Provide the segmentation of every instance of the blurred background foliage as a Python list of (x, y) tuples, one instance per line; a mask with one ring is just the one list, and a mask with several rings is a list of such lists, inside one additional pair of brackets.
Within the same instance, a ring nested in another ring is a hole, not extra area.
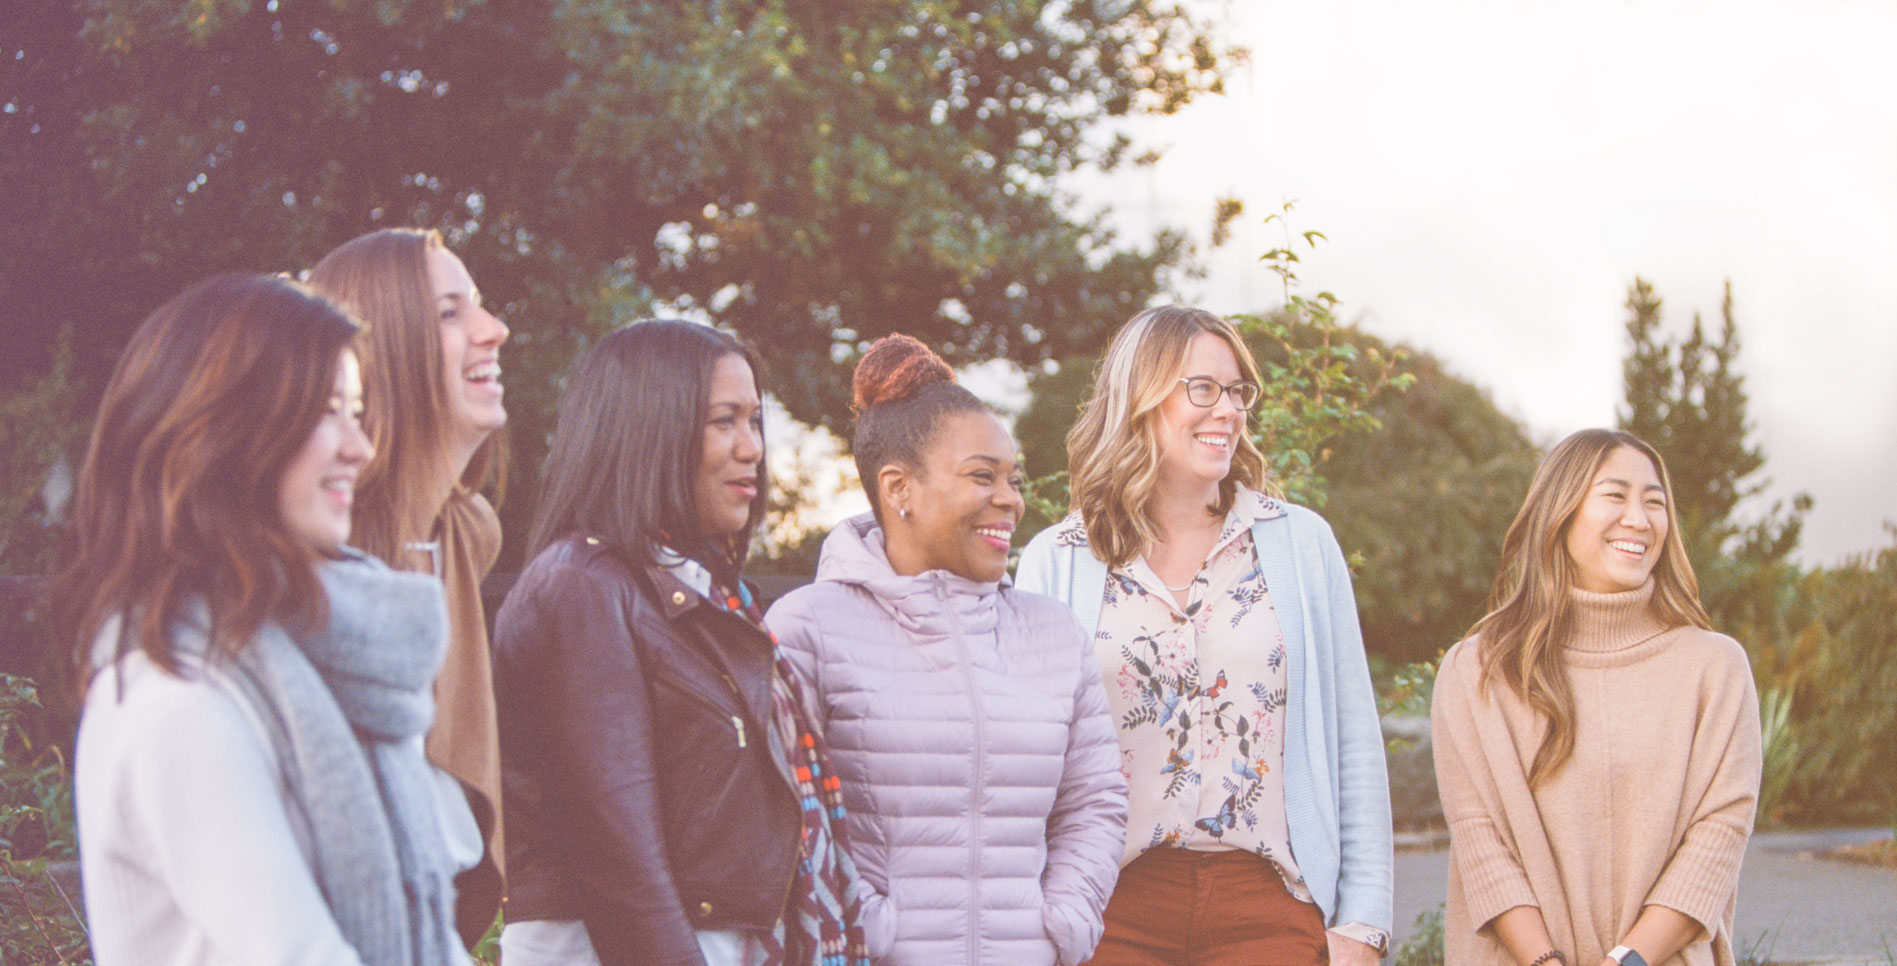
[(1180, 0), (1029, 2), (733, 0), (702, 4), (616, 0), (449, 0), (444, 3), (80, 0), (11, 7), (1, 28), (0, 297), (8, 306), (0, 386), (10, 391), (49, 366), (55, 327), (76, 320), (73, 372), (85, 398), (94, 398), (132, 326), (166, 297), (219, 270), (303, 270), (333, 246), (377, 226), (440, 227), (516, 332), (507, 354), (518, 501), (501, 509), (510, 534), (523, 532), (562, 371), (576, 354), (609, 328), (651, 312), (682, 313), (724, 325), (768, 348), (772, 389), (795, 418), (837, 428), (847, 417), (847, 363), (866, 342), (900, 327), (959, 364), (1001, 357), (1028, 364), (1088, 350), (1186, 265), (1191, 252), (1182, 230), (1121, 239), (1101, 213), (1081, 211), (1062, 179), (1157, 157), (1111, 128), (1118, 117), (1168, 113), (1211, 91), (1240, 56)]

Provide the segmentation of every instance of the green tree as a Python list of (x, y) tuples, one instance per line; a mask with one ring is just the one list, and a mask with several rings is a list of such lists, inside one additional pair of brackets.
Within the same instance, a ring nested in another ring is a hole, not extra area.
[(1766, 488), (1770, 481), (1760, 475), (1767, 458), (1753, 441), (1743, 377), (1738, 368), (1740, 345), (1730, 281), (1725, 286), (1718, 337), (1711, 337), (1697, 312), (1685, 338), (1671, 342), (1662, 333), (1662, 302), (1646, 279), (1634, 279), (1626, 303), (1631, 346), (1623, 366), (1625, 394), (1618, 425), (1650, 441), (1668, 462), (1683, 537), (1702, 586), (1702, 599), (1719, 626), (1756, 635), (1781, 635), (1786, 628), (1777, 616), (1781, 586), (1793, 575), (1787, 557), (1796, 546), (1811, 498), (1800, 492), (1787, 505), (1779, 500), (1749, 523), (1737, 512)]
[[(1497, 569), (1503, 536), (1517, 511), (1542, 453), (1519, 423), (1496, 407), (1485, 390), (1451, 373), (1431, 354), (1409, 351), (1405, 369), (1416, 377), (1409, 391), (1373, 400), (1368, 410), (1382, 429), (1340, 439), (1324, 468), (1329, 498), (1324, 510), (1343, 547), (1360, 559), (1354, 575), (1366, 645), (1372, 653), (1394, 664), (1434, 660), (1483, 614)], [(1379, 344), (1374, 336), (1353, 331), (1351, 339), (1371, 347)]]
[[(446, 2), (225, 0), (180, 5), (150, 0), (71, 0), (30, 5), (0, 23), (0, 296), (7, 305), (0, 390), (45, 367), (56, 323), (79, 319), (75, 376), (95, 392), (135, 321), (189, 283), (221, 270), (298, 270), (344, 239), (382, 225), (442, 227), (517, 332), (508, 358), (519, 493), (531, 490), (564, 366), (602, 330), (646, 311), (686, 312), (731, 327), (766, 347), (772, 387), (796, 418), (837, 427), (847, 415), (845, 362), (867, 341), (897, 328), (925, 339), (956, 364), (1001, 356), (1029, 364), (1094, 348), (1108, 329), (1148, 300), (1190, 253), (1178, 232), (1125, 241), (1061, 187), (1070, 173), (1136, 162), (1131, 143), (1103, 126), (1118, 116), (1169, 112), (1211, 90), (1237, 55), (1185, 1), (887, 0), (849, 4), (780, 0), (673, 3), (654, 0), (450, 0)], [(506, 510), (514, 533), (531, 499)]]

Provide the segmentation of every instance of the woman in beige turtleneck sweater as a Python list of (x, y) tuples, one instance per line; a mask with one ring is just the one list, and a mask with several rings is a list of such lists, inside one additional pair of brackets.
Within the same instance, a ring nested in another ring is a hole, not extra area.
[(1761, 763), (1758, 705), (1746, 655), (1735, 641), (1710, 630), (1672, 508), (1670, 483), (1657, 452), (1636, 436), (1615, 430), (1585, 430), (1563, 440), (1543, 461), (1506, 539), (1491, 612), (1443, 658), (1433, 698), (1432, 725), (1437, 775), (1452, 836), (1445, 948), (1450, 966), (1653, 966), (1734, 964), (1731, 937), (1739, 868), (1753, 820)]

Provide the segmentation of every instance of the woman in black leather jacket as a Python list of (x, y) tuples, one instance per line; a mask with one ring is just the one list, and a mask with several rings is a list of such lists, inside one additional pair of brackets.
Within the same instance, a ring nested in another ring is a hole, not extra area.
[(644, 322), (613, 332), (580, 362), (562, 402), (530, 545), (531, 560), (498, 613), (495, 639), (509, 887), (502, 944), (508, 966), (560, 964), (867, 964), (857, 913), (859, 886), (846, 849), (841, 795), (797, 683), (762, 625), (740, 573), (745, 549), (768, 501), (756, 358), (735, 339), (708, 327), (680, 322)]

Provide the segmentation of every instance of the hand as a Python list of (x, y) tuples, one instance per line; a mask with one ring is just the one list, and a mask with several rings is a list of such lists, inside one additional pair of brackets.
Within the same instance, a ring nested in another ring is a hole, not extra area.
[(1372, 946), (1327, 930), (1325, 934), (1327, 943), (1330, 966), (1377, 966), (1380, 958), (1379, 952)]

